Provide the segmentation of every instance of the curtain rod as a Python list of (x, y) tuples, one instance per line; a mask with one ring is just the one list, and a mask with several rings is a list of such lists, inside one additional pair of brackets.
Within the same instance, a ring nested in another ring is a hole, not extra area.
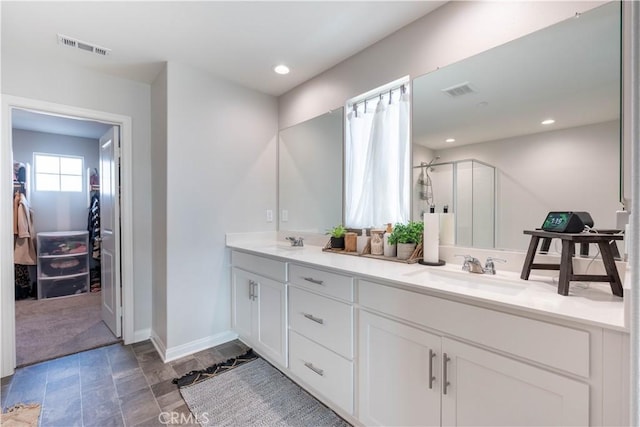
[(384, 95), (388, 93), (390, 94), (395, 91), (400, 90), (404, 93), (407, 91), (407, 87), (408, 83), (406, 82), (388, 89), (383, 90), (373, 95), (363, 99), (356, 101), (349, 105), (355, 112), (359, 104), (364, 104), (366, 110), (366, 103), (377, 98), (381, 100)]

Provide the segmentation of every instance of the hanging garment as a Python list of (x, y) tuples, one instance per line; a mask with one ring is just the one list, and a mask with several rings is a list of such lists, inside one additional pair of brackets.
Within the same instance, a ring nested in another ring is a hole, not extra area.
[(98, 260), (100, 259), (100, 208), (99, 195), (96, 193), (92, 195), (88, 215), (88, 227), (90, 248), (92, 249), (92, 258)]
[(31, 284), (30, 275), (27, 266), (23, 265), (16, 264), (14, 267), (15, 300), (20, 300), (25, 299), (33, 295), (33, 289)]
[(33, 213), (24, 194), (18, 194), (19, 200), (16, 214), (17, 222), (17, 228), (15, 236), (14, 253), (14, 263), (24, 265), (36, 265), (35, 236), (35, 232), (33, 224)]

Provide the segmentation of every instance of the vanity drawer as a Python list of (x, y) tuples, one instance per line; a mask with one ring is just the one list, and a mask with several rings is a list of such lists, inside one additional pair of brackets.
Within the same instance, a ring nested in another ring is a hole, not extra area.
[(348, 358), (353, 358), (353, 306), (293, 287), (289, 287), (289, 326), (302, 335)]
[(270, 259), (237, 251), (232, 251), (232, 265), (241, 269), (258, 274), (265, 277), (273, 279), (280, 282), (286, 282), (286, 266), (285, 262)]
[(291, 264), (289, 266), (289, 282), (302, 287), (306, 288), (348, 301), (353, 302), (353, 279), (351, 277), (312, 268)]
[(439, 331), (444, 334), (464, 339), (514, 355), (518, 356), (585, 377), (590, 376), (590, 339), (589, 332), (484, 308), (409, 291), (360, 279), (358, 293), (361, 307), (371, 309)]
[(291, 372), (325, 397), (333, 402), (350, 414), (353, 414), (353, 363), (343, 358), (298, 334), (294, 331), (289, 331), (289, 365)]

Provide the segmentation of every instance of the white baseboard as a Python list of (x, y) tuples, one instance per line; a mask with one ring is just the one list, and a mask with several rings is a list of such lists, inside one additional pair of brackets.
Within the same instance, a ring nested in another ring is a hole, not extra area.
[(156, 334), (151, 331), (151, 341), (165, 363), (190, 355), (195, 353), (233, 340), (238, 338), (238, 336), (235, 332), (227, 331), (174, 347), (168, 348)]
[(160, 356), (164, 363), (165, 361), (166, 363), (165, 357), (166, 351), (166, 347), (164, 343), (153, 330), (150, 333), (150, 339), (156, 350)]
[(135, 343), (143, 341), (150, 339), (151, 335), (151, 330), (152, 329), (148, 328), (146, 329), (138, 330), (134, 332), (134, 336), (133, 343)]

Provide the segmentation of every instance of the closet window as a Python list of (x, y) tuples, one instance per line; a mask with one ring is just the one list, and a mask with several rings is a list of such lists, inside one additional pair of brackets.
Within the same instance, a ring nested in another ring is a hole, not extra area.
[(76, 192), (82, 192), (83, 186), (83, 169), (84, 157), (34, 153), (34, 160), (35, 186), (36, 191)]

